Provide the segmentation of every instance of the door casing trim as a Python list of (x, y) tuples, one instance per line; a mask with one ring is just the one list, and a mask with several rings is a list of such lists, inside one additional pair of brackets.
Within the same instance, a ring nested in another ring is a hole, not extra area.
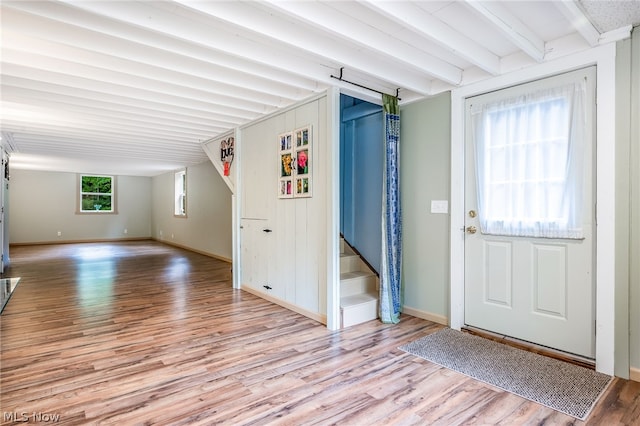
[[(595, 233), (596, 255), (595, 265), (596, 279), (596, 370), (609, 375), (614, 375), (615, 351), (615, 284), (615, 251), (615, 149), (616, 145), (615, 120), (615, 64), (616, 46), (614, 42), (578, 53), (452, 90), (451, 107), (451, 178), (450, 261), (450, 327), (459, 330), (464, 324), (464, 172), (465, 168), (464, 147), (464, 103), (466, 98), (499, 89), (543, 78), (596, 64), (596, 150), (595, 154), (596, 186), (596, 229)], [(628, 336), (628, 332), (619, 334)]]

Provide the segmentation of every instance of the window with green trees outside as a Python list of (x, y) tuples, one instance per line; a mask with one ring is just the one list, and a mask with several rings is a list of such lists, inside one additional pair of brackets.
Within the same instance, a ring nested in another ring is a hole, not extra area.
[(80, 198), (81, 212), (113, 212), (113, 196), (114, 188), (112, 176), (82, 175), (80, 185)]

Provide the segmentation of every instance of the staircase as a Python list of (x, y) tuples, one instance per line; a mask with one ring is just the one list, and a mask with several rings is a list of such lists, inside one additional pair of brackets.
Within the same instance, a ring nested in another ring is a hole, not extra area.
[(378, 317), (378, 294), (379, 282), (378, 278), (360, 258), (348, 244), (341, 237), (340, 242), (340, 302), (341, 328), (343, 328), (375, 319)]

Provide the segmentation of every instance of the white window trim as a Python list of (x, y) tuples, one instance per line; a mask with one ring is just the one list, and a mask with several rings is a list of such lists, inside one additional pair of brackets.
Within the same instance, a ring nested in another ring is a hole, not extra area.
[[(94, 214), (105, 215), (118, 213), (117, 206), (117, 176), (100, 174), (80, 173), (82, 174), (77, 174), (76, 209), (76, 214), (89, 215)], [(111, 210), (82, 210), (82, 176), (111, 177)]]
[[(187, 170), (183, 169), (175, 172), (174, 175), (174, 217), (181, 218), (186, 218), (188, 209), (187, 208)], [(183, 184), (184, 190), (178, 187), (179, 183), (179, 179), (185, 179)], [(183, 205), (182, 212), (179, 211), (181, 205)]]

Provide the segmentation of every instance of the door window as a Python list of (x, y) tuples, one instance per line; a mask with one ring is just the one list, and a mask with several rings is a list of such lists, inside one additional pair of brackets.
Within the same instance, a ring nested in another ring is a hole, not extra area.
[(474, 142), (477, 185), (479, 222), (482, 233), (495, 235), (583, 239), (581, 207), (583, 205), (585, 140), (588, 136), (585, 110), (586, 84), (585, 77), (568, 82), (564, 78), (559, 82), (557, 78), (495, 93), (472, 100), (470, 108), (472, 137)]

